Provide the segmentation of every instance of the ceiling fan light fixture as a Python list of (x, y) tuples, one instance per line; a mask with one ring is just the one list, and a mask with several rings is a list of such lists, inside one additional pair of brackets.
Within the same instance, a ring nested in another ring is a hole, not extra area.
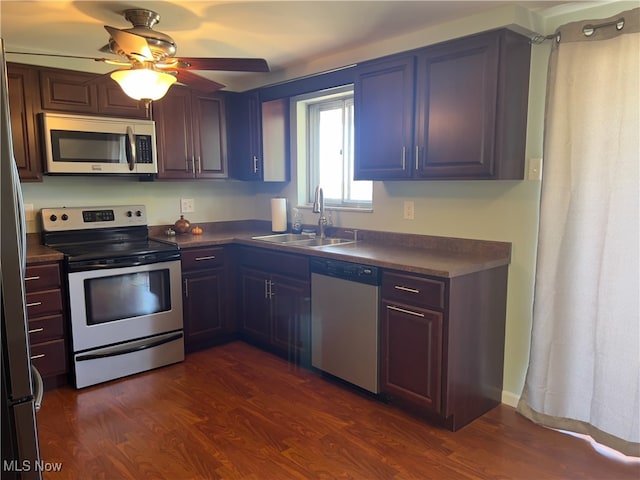
[(160, 99), (165, 95), (172, 84), (176, 82), (176, 77), (170, 74), (158, 71), (153, 68), (135, 68), (128, 70), (122, 70), (111, 72), (111, 78), (118, 83), (126, 95), (136, 100), (147, 100), (154, 101)]

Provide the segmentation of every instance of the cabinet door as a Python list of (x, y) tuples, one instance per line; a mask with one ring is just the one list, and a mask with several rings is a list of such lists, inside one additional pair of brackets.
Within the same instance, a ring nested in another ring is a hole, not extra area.
[(490, 178), (494, 173), (497, 92), (498, 86), (499, 36), (494, 33), (488, 33), (428, 48), (418, 57), (417, 78), (417, 108), (416, 139), (419, 152), (417, 166), (417, 176), (429, 178)]
[(246, 125), (248, 137), (249, 154), (247, 159), (247, 180), (262, 180), (263, 176), (262, 159), (261, 124), (260, 95), (256, 92), (247, 95), (246, 102), (246, 115), (247, 123)]
[(266, 345), (270, 343), (270, 320), (269, 277), (266, 273), (248, 268), (240, 268), (240, 303), (243, 333), (250, 338)]
[(206, 270), (196, 273), (183, 274), (183, 301), (184, 317), (185, 349), (189, 351), (208, 346), (215, 340), (216, 336), (225, 332), (224, 285), (224, 268)]
[(229, 127), (229, 168), (231, 177), (242, 180), (252, 181), (261, 179), (261, 164), (258, 160), (256, 149), (256, 131), (256, 124), (258, 120), (258, 93), (234, 93), (230, 92), (227, 97), (227, 111)]
[(224, 97), (219, 95), (215, 96), (193, 93), (193, 123), (194, 127), (193, 131), (195, 162), (195, 176), (201, 178), (224, 178), (228, 177), (227, 166), (227, 139), (225, 106)]
[(382, 388), (384, 392), (420, 407), (426, 407), (435, 412), (440, 413), (442, 406), (442, 343), (443, 313), (382, 300), (382, 331), (381, 335), (382, 353), (382, 369), (381, 376)]
[(415, 56), (409, 55), (367, 65), (359, 69), (354, 86), (355, 160), (354, 180), (373, 180), (411, 177), (414, 159), (414, 84)]
[(98, 113), (97, 86), (94, 81), (98, 75), (83, 72), (52, 69), (40, 69), (40, 81), (42, 108), (46, 110), (54, 110), (75, 113), (82, 113), (93, 114)]
[(261, 141), (262, 159), (263, 181), (268, 182), (281, 182), (290, 180), (289, 158), (289, 99), (279, 99), (261, 103), (260, 108), (261, 113), (260, 122), (261, 127), (259, 134)]
[(36, 68), (8, 63), (7, 68), (7, 74), (10, 115), (14, 156), (21, 180), (42, 181), (42, 168), (39, 161), (40, 157), (38, 149), (37, 125), (35, 117), (36, 110), (34, 106), (35, 99), (39, 98), (38, 74)]
[(173, 179), (194, 178), (195, 157), (193, 150), (191, 91), (186, 87), (173, 86), (163, 98), (153, 103), (153, 118), (156, 123), (156, 133), (158, 149), (158, 178)]
[(108, 76), (97, 82), (98, 104), (98, 112), (102, 115), (106, 115), (130, 118), (148, 118), (148, 113), (146, 108), (144, 102), (135, 100), (127, 96), (119, 85)]
[(296, 363), (308, 364), (310, 357), (310, 283), (273, 274), (272, 279), (271, 297), (272, 331), (271, 339), (272, 345), (287, 355), (290, 360)]

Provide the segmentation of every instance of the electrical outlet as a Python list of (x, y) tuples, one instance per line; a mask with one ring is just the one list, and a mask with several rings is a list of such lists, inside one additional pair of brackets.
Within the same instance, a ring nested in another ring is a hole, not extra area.
[(528, 165), (527, 180), (542, 180), (542, 158), (530, 158)]
[(34, 205), (32, 204), (24, 204), (25, 221), (29, 222), (37, 220), (36, 219), (35, 211), (34, 209)]
[(195, 210), (194, 199), (189, 199), (181, 198), (181, 213), (191, 213), (195, 212)]
[(410, 200), (412, 201), (404, 201), (403, 216), (403, 218), (409, 220), (413, 220), (414, 218), (414, 210), (415, 208), (414, 201)]

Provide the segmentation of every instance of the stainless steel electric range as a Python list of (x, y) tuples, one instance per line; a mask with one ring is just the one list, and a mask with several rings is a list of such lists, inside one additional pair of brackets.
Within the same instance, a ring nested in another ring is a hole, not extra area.
[(63, 253), (68, 289), (68, 302), (70, 319), (72, 352), (76, 388), (80, 388), (178, 362), (184, 360), (184, 346), (180, 252), (175, 244), (149, 239), (145, 206), (141, 205), (124, 206), (53, 208), (42, 208), (43, 243)]

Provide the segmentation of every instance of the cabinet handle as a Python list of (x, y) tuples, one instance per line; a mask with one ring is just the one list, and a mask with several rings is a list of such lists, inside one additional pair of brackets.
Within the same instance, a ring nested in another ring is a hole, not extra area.
[(418, 170), (419, 168), (419, 145), (416, 145), (415, 150), (415, 170)]
[(387, 307), (388, 309), (407, 314), (423, 318), (425, 315), (422, 313), (409, 310), (389, 305)]
[(265, 298), (267, 299), (271, 299), (274, 295), (272, 287), (273, 287), (273, 282), (270, 280), (265, 280)]
[(411, 293), (418, 294), (421, 292), (417, 289), (415, 289), (398, 285), (395, 285), (394, 287), (395, 289)]
[(40, 278), (40, 276), (30, 276), (32, 277), (27, 277), (23, 280), (28, 281), (39, 280)]
[(42, 305), (42, 302), (40, 301), (36, 302), (28, 303), (25, 305), (28, 307), (33, 307)]
[(197, 158), (198, 170), (198, 174), (200, 174), (202, 173), (201, 162), (201, 158), (199, 155)]
[(32, 360), (43, 358), (45, 357), (45, 354), (37, 354), (39, 355), (34, 355), (29, 358)]
[(258, 171), (258, 160), (257, 156), (254, 155), (253, 158), (253, 173), (257, 173)]
[(28, 332), (29, 334), (33, 333), (37, 333), (45, 331), (43, 330), (45, 329), (41, 327), (41, 328), (30, 329)]
[(405, 170), (406, 164), (406, 149), (404, 145), (402, 148), (402, 170)]
[(196, 261), (212, 260), (216, 258), (216, 256), (214, 255), (209, 255), (211, 256), (196, 257), (195, 260)]
[(185, 297), (187, 297), (189, 296), (188, 287), (188, 283), (187, 279), (185, 279), (183, 280), (184, 286), (184, 293)]

